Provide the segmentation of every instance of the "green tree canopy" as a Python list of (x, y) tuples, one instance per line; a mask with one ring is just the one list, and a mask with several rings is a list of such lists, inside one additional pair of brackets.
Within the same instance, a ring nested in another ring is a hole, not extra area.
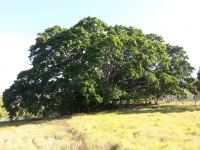
[(19, 73), (18, 78), (9, 89), (6, 89), (3, 95), (4, 105), (10, 114), (10, 118), (17, 118), (24, 115), (24, 111), (34, 114), (50, 112), (58, 112), (62, 114), (84, 111), (89, 111), (101, 108), (106, 108), (123, 100), (128, 100), (156, 98), (167, 95), (174, 95), (183, 93), (185, 89), (189, 89), (191, 75), (193, 68), (188, 62), (188, 58), (182, 47), (177, 46), (173, 46), (164, 42), (163, 38), (155, 34), (145, 34), (139, 29), (132, 27), (128, 27), (120, 25), (110, 26), (98, 19), (93, 17), (88, 17), (83, 19), (75, 25), (68, 29), (57, 26), (47, 29), (36, 38), (36, 43), (29, 48), (30, 54), (29, 58), (32, 62), (32, 68), (28, 70)]

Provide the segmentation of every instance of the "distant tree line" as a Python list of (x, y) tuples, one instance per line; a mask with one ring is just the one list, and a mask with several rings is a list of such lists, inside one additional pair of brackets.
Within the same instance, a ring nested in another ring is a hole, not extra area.
[(65, 114), (77, 112), (86, 112), (104, 108), (108, 108), (128, 102), (141, 102), (148, 103), (152, 98), (156, 102), (161, 97), (168, 95), (177, 95), (182, 96), (188, 91), (195, 93), (196, 89), (194, 85), (194, 79), (190, 76), (194, 69), (188, 61), (188, 57), (182, 47), (172, 45), (165, 43), (162, 37), (155, 34), (144, 34), (140, 29), (120, 25), (110, 26), (98, 19), (93, 17), (88, 17), (83, 19), (75, 25), (68, 29), (56, 26), (47, 29), (42, 33), (38, 34), (35, 45), (32, 45), (29, 50), (30, 54), (29, 58), (32, 62), (32, 68), (28, 70), (23, 71), (18, 74), (17, 79), (10, 87), (3, 92), (3, 99), (4, 105), (9, 113), (11, 119), (17, 119), (24, 116), (27, 113), (34, 115), (43, 114), (51, 112), (57, 112), (61, 114)]

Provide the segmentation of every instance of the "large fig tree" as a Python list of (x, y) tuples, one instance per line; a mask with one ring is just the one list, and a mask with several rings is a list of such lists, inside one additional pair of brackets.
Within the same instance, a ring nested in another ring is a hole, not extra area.
[(154, 98), (158, 98), (162, 96), (179, 94), (189, 87), (190, 84), (188, 79), (191, 78), (191, 73), (193, 69), (189, 63), (188, 58), (183, 49), (177, 46), (173, 46), (165, 43), (161, 36), (154, 34), (145, 34), (139, 29), (119, 25), (111, 26), (96, 18), (89, 17), (82, 20), (72, 27), (68, 29), (57, 26), (47, 29), (36, 38), (36, 43), (30, 47), (30, 59), (32, 62), (32, 68), (28, 70), (19, 73), (18, 78), (9, 89), (6, 89), (3, 95), (3, 99), (4, 105), (10, 114), (11, 118), (16, 119), (24, 115), (25, 112), (36, 115), (40, 113), (57, 112), (62, 114), (85, 111), (90, 111), (102, 108), (108, 108), (113, 105), (119, 104), (123, 100), (147, 99)]

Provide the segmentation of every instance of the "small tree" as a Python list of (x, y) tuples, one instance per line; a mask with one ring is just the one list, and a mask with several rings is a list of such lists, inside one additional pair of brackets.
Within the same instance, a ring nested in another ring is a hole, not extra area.
[(3, 106), (2, 100), (0, 96), (0, 119), (3, 118), (7, 118), (8, 117), (8, 113)]

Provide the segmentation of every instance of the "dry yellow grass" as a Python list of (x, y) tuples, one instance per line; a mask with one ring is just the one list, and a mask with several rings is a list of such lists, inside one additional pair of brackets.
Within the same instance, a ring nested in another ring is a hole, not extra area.
[(179, 102), (180, 103), (160, 104), (162, 105), (136, 109), (119, 109), (114, 111), (91, 114), (78, 114), (68, 118), (62, 118), (53, 120), (25, 121), (10, 123), (0, 123), (0, 150), (24, 150), (30, 149), (34, 150), (41, 149), (48, 150), (83, 149), (81, 150), (87, 149), (91, 150), (96, 149), (101, 150), (105, 149), (106, 150), (125, 149), (144, 150), (200, 150), (200, 106), (194, 106), (194, 102), (188, 102), (183, 104)]
[(76, 138), (81, 134), (76, 133), (76, 131), (71, 130), (67, 123), (63, 123), (65, 122), (64, 120), (60, 121), (59, 120), (49, 121), (45, 120), (47, 121), (20, 121), (13, 123), (0, 123), (2, 124), (0, 128), (0, 150), (36, 150), (40, 149), (49, 150), (74, 150), (78, 149), (83, 146), (83, 142), (85, 141), (80, 138)]

